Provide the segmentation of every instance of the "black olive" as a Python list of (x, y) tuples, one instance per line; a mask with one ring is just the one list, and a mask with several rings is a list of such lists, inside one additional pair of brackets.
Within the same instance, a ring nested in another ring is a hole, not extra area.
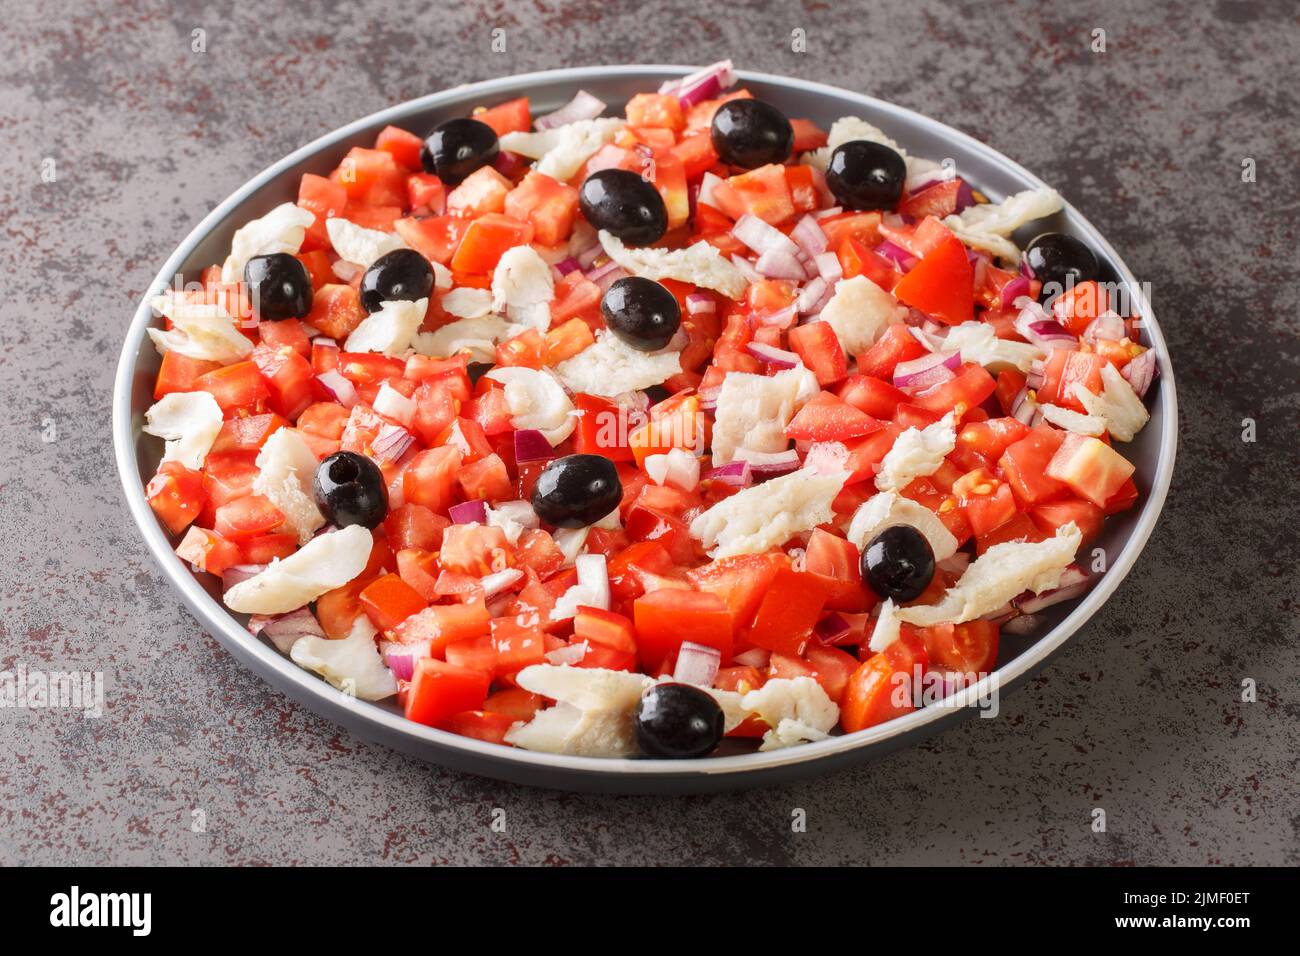
[(786, 116), (773, 105), (759, 99), (735, 99), (722, 104), (714, 113), (710, 133), (712, 145), (724, 162), (750, 170), (767, 164), (786, 162), (792, 153), (794, 140), (793, 128)]
[(882, 599), (891, 598), (897, 603), (913, 600), (925, 591), (935, 574), (935, 559), (929, 542), (917, 529), (909, 525), (896, 525), (887, 528), (870, 541), (861, 556), (861, 571), (864, 581)]
[(388, 512), (387, 489), (380, 469), (370, 458), (354, 452), (340, 451), (324, 459), (318, 466), (313, 483), (315, 500), (329, 521), (339, 527), (359, 524), (372, 530), (383, 521)]
[(668, 219), (664, 201), (656, 188), (639, 175), (627, 170), (611, 168), (598, 171), (587, 177), (580, 188), (579, 197), (581, 212), (594, 228), (606, 230), (626, 243), (642, 246), (657, 241), (666, 232)]
[(421, 161), (425, 171), (435, 174), (446, 184), (455, 186), (476, 170), (493, 162), (499, 151), (499, 142), (495, 131), (485, 123), (469, 118), (456, 118), (438, 125), (425, 140), (421, 152)]
[(247, 261), (244, 271), (244, 282), (255, 313), (260, 320), (279, 321), (294, 318), (302, 319), (310, 312), (313, 300), (313, 286), (309, 273), (301, 261), (286, 252), (256, 256)]
[(377, 312), (385, 301), (415, 301), (430, 297), (434, 283), (434, 272), (424, 256), (412, 249), (402, 248), (390, 252), (377, 259), (363, 275), (360, 287), (360, 298), (363, 308), (369, 313)]
[(490, 362), (469, 362), (466, 369), (468, 377), (472, 385), (476, 384), (480, 378), (494, 367), (494, 364)]
[(636, 350), (650, 352), (664, 348), (677, 332), (681, 322), (680, 307), (674, 295), (660, 283), (644, 277), (625, 277), (612, 283), (602, 298), (601, 311), (610, 330), (620, 339)]
[(702, 757), (713, 751), (722, 739), (724, 730), (724, 714), (718, 702), (704, 690), (693, 685), (681, 683), (659, 683), (647, 689), (638, 703), (635, 715), (635, 730), (637, 741), (642, 751), (651, 756), (674, 758)]
[(610, 459), (593, 454), (573, 454), (553, 460), (543, 469), (535, 485), (531, 500), (534, 511), (544, 521), (556, 527), (571, 528), (586, 527), (605, 517), (618, 507), (622, 498), (622, 486), (616, 467)]
[(1043, 283), (1042, 298), (1054, 296), (1079, 283), (1097, 279), (1099, 275), (1099, 262), (1091, 249), (1077, 238), (1063, 233), (1045, 233), (1034, 238), (1025, 249), (1025, 259), (1035, 278)]
[(907, 173), (905, 160), (897, 152), (882, 144), (863, 140), (854, 140), (842, 144), (833, 151), (826, 172), (827, 185), (840, 204), (853, 210), (892, 210), (901, 198)]

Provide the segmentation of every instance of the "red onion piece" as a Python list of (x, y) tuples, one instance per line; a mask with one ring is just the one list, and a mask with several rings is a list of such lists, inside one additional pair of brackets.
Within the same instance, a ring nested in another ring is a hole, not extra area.
[(527, 160), (519, 154), (503, 150), (498, 153), (492, 164), (493, 168), (509, 179), (515, 178), (527, 165)]
[(747, 487), (753, 483), (752, 469), (748, 461), (736, 460), (713, 469), (704, 476), (705, 480), (716, 481), (722, 484), (738, 487)]
[(555, 457), (554, 449), (541, 431), (533, 429), (522, 429), (514, 432), (514, 450), (516, 462), (521, 463), (550, 460)]
[(579, 265), (583, 270), (589, 270), (593, 265), (603, 254), (603, 247), (597, 242), (577, 253), (576, 258)]
[(797, 311), (802, 314), (817, 314), (829, 299), (831, 292), (830, 284), (818, 274), (812, 278), (801, 290), (795, 304)]
[(487, 518), (486, 503), (482, 500), (476, 500), (453, 505), (448, 511), (448, 515), (454, 524), (487, 524)]
[(565, 276), (574, 271), (579, 271), (582, 267), (577, 257), (569, 256), (556, 263), (554, 267), (561, 276)]
[(783, 251), (794, 257), (798, 252), (800, 247), (782, 232), (756, 216), (746, 213), (736, 222), (731, 231), (732, 236), (761, 256), (767, 252)]
[(415, 402), (384, 381), (381, 386), (372, 404), (373, 410), (382, 416), (391, 420), (404, 427), (409, 427), (417, 411), (417, 406)]
[(737, 453), (744, 455), (753, 473), (756, 477), (766, 478), (788, 473), (799, 468), (800, 462), (798, 451), (794, 449), (773, 453), (756, 452), (741, 448)]
[(414, 672), (415, 658), (414, 654), (390, 654), (386, 659), (386, 663), (396, 679), (408, 681), (413, 678)]
[(908, 271), (916, 264), (917, 260), (911, 253), (889, 240), (885, 240), (876, 247), (875, 253), (893, 263), (904, 272)]
[(325, 632), (310, 610), (305, 607), (283, 614), (269, 616), (257, 615), (250, 616), (246, 626), (253, 635), (265, 635), (282, 654), (287, 654), (294, 643), (303, 636), (326, 637)]
[(797, 305), (793, 304), (785, 308), (774, 312), (757, 315), (753, 318), (759, 325), (786, 329), (795, 324), (799, 314)]
[(848, 621), (837, 613), (831, 613), (817, 623), (814, 629), (814, 635), (823, 644), (833, 645), (842, 641), (851, 634), (852, 628)]
[(751, 341), (746, 346), (746, 351), (750, 354), (769, 364), (781, 369), (789, 369), (798, 367), (801, 363), (799, 356), (795, 353), (757, 342)]
[(810, 259), (828, 250), (828, 239), (817, 220), (809, 215), (804, 215), (790, 232), (790, 237)]
[(1025, 425), (1029, 425), (1037, 408), (1036, 403), (1030, 400), (1028, 394), (1030, 387), (1027, 383), (1014, 398), (1011, 405), (1011, 415), (1018, 421)]
[(674, 681), (705, 687), (711, 687), (720, 667), (721, 659), (720, 651), (713, 647), (685, 640), (680, 646), (673, 674)]
[(736, 664), (762, 669), (768, 665), (771, 655), (771, 651), (765, 648), (755, 647), (736, 655), (732, 659)]
[(1112, 311), (1106, 311), (1093, 320), (1085, 329), (1082, 335), (1083, 340), (1095, 345), (1098, 341), (1119, 341), (1127, 335), (1127, 328), (1122, 318)]
[(1028, 296), (1030, 289), (1030, 280), (1022, 275), (1018, 275), (1004, 286), (1001, 291), (1000, 304), (1003, 309), (1011, 308), (1016, 298), (1023, 296)]
[(976, 203), (972, 187), (964, 179), (960, 181), (955, 212), (959, 214)]
[(683, 107), (691, 107), (704, 100), (715, 98), (725, 89), (734, 84), (736, 79), (731, 59), (718, 62), (678, 80), (666, 81), (659, 89), (658, 93), (675, 95)]
[(714, 194), (715, 187), (723, 182), (722, 178), (711, 172), (704, 172), (696, 199), (697, 203), (704, 203), (716, 209), (719, 207)]
[(605, 103), (583, 90), (579, 90), (572, 100), (557, 110), (536, 119), (533, 126), (538, 130), (545, 130), (582, 120), (593, 119), (601, 115), (606, 107)]
[(606, 275), (611, 272), (620, 271), (621, 267), (614, 260), (610, 259), (595, 267), (590, 269), (587, 273), (587, 278), (594, 282), (597, 282)]
[(716, 312), (716, 302), (710, 295), (696, 292), (687, 295), (685, 301), (688, 314), (699, 314), (712, 313)]
[(1054, 589), (1022, 600), (1018, 599), (1016, 605), (1022, 614), (1031, 615), (1056, 604), (1078, 597), (1087, 592), (1090, 588), (1089, 582), (1085, 581), (1079, 583)]
[(813, 217), (820, 222), (827, 219), (841, 214), (844, 211), (842, 206), (835, 206), (812, 213)]
[(759, 274), (767, 278), (801, 281), (807, 278), (806, 270), (796, 254), (783, 250), (768, 250), (759, 255), (754, 267)]
[(1155, 354), (1152, 349), (1148, 349), (1140, 355), (1131, 360), (1121, 371), (1121, 375), (1128, 381), (1138, 398), (1144, 398), (1154, 378), (1157, 368)]
[(226, 568), (221, 577), (223, 592), (240, 583), (254, 577), (268, 566), (264, 564), (246, 564), (244, 565), (233, 565)]
[(834, 253), (827, 252), (819, 254), (813, 259), (821, 277), (833, 286), (843, 275), (842, 266), (838, 258)]
[(910, 361), (899, 363), (893, 372), (893, 383), (896, 387), (906, 389), (920, 389), (952, 379), (961, 364), (961, 352), (952, 352), (935, 352)]
[(381, 463), (386, 461), (391, 462), (398, 461), (410, 448), (414, 442), (414, 436), (401, 426), (392, 424), (385, 424), (379, 431), (372, 443), (372, 449), (375, 459)]
[(331, 369), (317, 375), (317, 380), (335, 400), (346, 407), (351, 408), (356, 404), (358, 396), (354, 384), (343, 376), (337, 370)]
[(753, 283), (760, 282), (764, 277), (755, 270), (753, 263), (737, 254), (734, 254), (729, 258), (733, 265), (738, 269), (748, 282)]
[(479, 582), (486, 599), (490, 599), (498, 595), (511, 590), (514, 585), (524, 578), (524, 572), (518, 568), (508, 568), (482, 577)]

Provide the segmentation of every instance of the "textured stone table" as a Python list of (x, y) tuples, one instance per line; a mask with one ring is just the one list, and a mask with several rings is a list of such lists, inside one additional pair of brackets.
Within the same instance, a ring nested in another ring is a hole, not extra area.
[[(0, 862), (162, 863), (1090, 863), (1298, 863), (1297, 730), (1297, 345), (1295, 162), (1300, 27), (1294, 3), (1107, 5), (1045, 0), (1019, 6), (914, 0), (847, 11), (831, 3), (702, 5), (599, 2), (278, 4), (285, 12), (207, 4), (188, 14), (161, 2), (35, 5), (0, 2), (0, 137), (7, 171), (0, 187), (0, 441), (0, 668), (103, 671), (106, 716), (92, 721), (65, 710), (0, 710)], [(798, 787), (713, 797), (657, 799), (578, 796), (521, 789), (416, 763), (327, 725), (251, 676), (205, 635), (162, 580), (126, 514), (111, 457), (107, 412), (114, 364), (130, 310), (166, 255), (215, 203), (273, 160), (345, 121), (431, 90), (503, 74), (572, 64), (711, 61), (729, 54), (739, 65), (857, 88), (944, 119), (1010, 155), (1055, 184), (1107, 234), (1141, 278), (1149, 280), (1178, 374), (1183, 424), (1178, 468), (1165, 514), (1141, 561), (1112, 601), (1040, 677), (1004, 701), (1001, 720), (971, 720), (923, 746)], [(1257, 681), (1258, 703), (1239, 702), (1242, 679)], [(507, 810), (507, 833), (489, 828), (493, 806)], [(1107, 810), (1107, 833), (1091, 832), (1092, 808)], [(790, 833), (793, 809), (807, 811), (807, 833)], [(807, 53), (790, 52), (793, 30), (806, 31)], [(505, 30), (507, 53), (489, 52), (496, 27)], [(1106, 30), (1106, 53), (1091, 52), (1095, 29)], [(1255, 420), (1256, 442), (1242, 441), (1244, 418)], [(1244, 159), (1255, 160), (1256, 182), (1242, 182)], [(191, 51), (200, 28), (207, 52)]]

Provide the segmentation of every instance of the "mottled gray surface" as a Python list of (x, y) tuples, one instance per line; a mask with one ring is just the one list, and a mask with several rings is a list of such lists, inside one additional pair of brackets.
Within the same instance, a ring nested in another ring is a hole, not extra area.
[[(0, 441), (0, 666), (104, 671), (107, 715), (94, 721), (66, 711), (0, 710), (0, 862), (272, 863), (1300, 863), (1297, 775), (1297, 447), (1296, 124), (1300, 28), (1294, 3), (1086, 4), (1048, 0), (1016, 5), (909, 0), (844, 12), (841, 4), (528, 4), (385, 2), (256, 5), (200, 4), (186, 14), (165, 3), (0, 4), (0, 139), (7, 173), (0, 183), (0, 395)], [(428, 767), (348, 736), (255, 680), (205, 635), (163, 582), (127, 517), (112, 462), (107, 411), (115, 359), (132, 307), (166, 255), (214, 204), (277, 157), (349, 119), (444, 86), (549, 66), (627, 62), (707, 62), (729, 54), (739, 65), (857, 88), (941, 118), (1000, 149), (1063, 189), (1151, 285), (1179, 378), (1183, 428), (1177, 473), (1164, 516), (1143, 558), (1112, 601), (1042, 675), (1004, 702), (1001, 720), (972, 720), (925, 745), (862, 768), (784, 789), (699, 798), (613, 798), (532, 791)], [(490, 29), (505, 28), (509, 53), (489, 53)], [(1240, 703), (1240, 682), (1255, 679), (1259, 703)], [(807, 31), (808, 54), (789, 52), (793, 29)], [(492, 807), (506, 809), (507, 833), (488, 828)], [(807, 810), (807, 833), (790, 833), (793, 808)], [(1107, 30), (1107, 53), (1089, 52), (1093, 29)], [(1090, 831), (1092, 808), (1107, 810), (1107, 833)], [(190, 52), (193, 29), (206, 30), (208, 53)], [(1257, 161), (1258, 182), (1240, 180), (1245, 157)], [(1241, 441), (1245, 417), (1257, 421), (1257, 442)], [(206, 833), (191, 832), (194, 809), (206, 813)], [(55, 160), (56, 181), (41, 180), (44, 160)]]

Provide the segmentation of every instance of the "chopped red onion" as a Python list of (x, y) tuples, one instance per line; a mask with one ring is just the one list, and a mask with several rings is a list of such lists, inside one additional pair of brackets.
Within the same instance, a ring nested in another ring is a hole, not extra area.
[(1092, 321), (1085, 329), (1082, 335), (1083, 340), (1095, 345), (1098, 341), (1118, 341), (1124, 338), (1128, 331), (1123, 318), (1111, 310), (1107, 310)]
[(1030, 289), (1030, 280), (1022, 275), (1018, 275), (1002, 288), (1000, 296), (1000, 304), (1003, 309), (1011, 308), (1016, 299), (1022, 296), (1028, 296)]
[(572, 256), (568, 256), (555, 264), (554, 268), (561, 276), (565, 276), (572, 272), (581, 270), (582, 266), (578, 259)]
[(339, 259), (332, 264), (331, 268), (335, 276), (342, 282), (346, 284), (351, 283), (365, 272), (365, 268), (358, 264)]
[(487, 524), (487, 513), (486, 502), (480, 499), (453, 505), (448, 511), (448, 515), (454, 524)]
[(761, 669), (768, 665), (772, 651), (758, 646), (738, 654), (734, 655), (732, 659), (735, 664)]
[(593, 265), (603, 254), (603, 247), (597, 242), (577, 253), (576, 258), (580, 267), (584, 270), (589, 270)]
[(720, 668), (721, 654), (717, 648), (684, 640), (680, 646), (673, 674), (674, 681), (705, 687), (711, 686)]
[(812, 258), (826, 251), (828, 247), (828, 238), (816, 219), (806, 214), (799, 221), (790, 233), (790, 237), (808, 257)]
[(706, 171), (702, 177), (697, 197), (697, 203), (704, 203), (716, 209), (719, 208), (714, 191), (717, 186), (724, 181), (714, 173)]
[(537, 130), (546, 130), (578, 121), (593, 119), (601, 115), (607, 105), (591, 94), (583, 90), (579, 90), (572, 100), (557, 110), (536, 119), (533, 124)]
[(713, 313), (716, 312), (716, 301), (708, 294), (695, 292), (687, 295), (685, 300), (687, 312), (692, 315), (699, 314)]
[(493, 168), (510, 180), (514, 178), (527, 166), (527, 161), (520, 154), (502, 150), (497, 155), (492, 163)]
[(372, 443), (372, 449), (375, 458), (379, 463), (388, 462), (396, 462), (408, 451), (414, 442), (414, 436), (401, 426), (392, 424), (385, 424), (379, 431)]
[(752, 451), (743, 447), (737, 450), (737, 455), (744, 457), (755, 477), (766, 478), (788, 473), (801, 467), (798, 451), (794, 449), (772, 453)]
[(480, 579), (479, 583), (483, 590), (485, 599), (490, 599), (511, 589), (513, 585), (524, 578), (524, 572), (518, 568), (508, 568), (486, 575)]
[(548, 460), (556, 457), (553, 447), (541, 431), (533, 429), (520, 429), (514, 433), (514, 451), (516, 463), (523, 463)]
[(727, 464), (714, 468), (705, 475), (703, 479), (737, 487), (748, 487), (753, 481), (752, 470), (749, 462), (742, 460), (736, 460)]
[(796, 255), (799, 247), (787, 235), (756, 216), (746, 213), (736, 222), (731, 231), (731, 235), (759, 255), (771, 251), (784, 251), (791, 255)]
[(358, 396), (354, 384), (335, 369), (331, 369), (317, 375), (317, 380), (333, 397), (335, 401), (349, 408), (356, 404)]
[(251, 634), (266, 636), (282, 654), (288, 654), (289, 650), (298, 639), (305, 636), (325, 637), (326, 634), (316, 618), (308, 608), (304, 607), (284, 614), (268, 616), (252, 615), (246, 625)]
[(394, 677), (398, 680), (410, 681), (414, 677), (415, 654), (390, 654), (386, 659), (386, 664), (392, 672)]
[(372, 404), (374, 411), (385, 417), (390, 419), (405, 427), (409, 427), (415, 416), (417, 409), (416, 403), (385, 381), (381, 386)]
[(1090, 590), (1090, 581), (1084, 580), (1022, 599), (1018, 598), (1013, 603), (1023, 615), (1034, 614), (1056, 604), (1078, 597)]
[(268, 566), (264, 564), (242, 564), (227, 567), (221, 576), (223, 592), (237, 584), (256, 576)]
[(750, 354), (769, 364), (782, 369), (789, 369), (798, 367), (802, 362), (796, 353), (758, 342), (750, 341), (746, 346), (746, 351)]
[(1154, 350), (1148, 349), (1130, 361), (1121, 371), (1121, 375), (1128, 381), (1138, 398), (1144, 398), (1154, 378), (1157, 369), (1157, 365)]
[(729, 258), (732, 263), (748, 282), (753, 283), (762, 281), (763, 276), (756, 271), (753, 263), (737, 254), (734, 254)]
[(1011, 405), (1011, 415), (1018, 421), (1026, 425), (1030, 424), (1037, 409), (1037, 404), (1029, 398), (1030, 387), (1027, 383), (1017, 394)]
[(905, 272), (913, 268), (917, 260), (913, 255), (892, 241), (886, 240), (877, 246), (875, 250), (876, 254), (892, 262), (900, 269)]
[(814, 262), (821, 277), (833, 286), (843, 275), (842, 265), (835, 253), (827, 252), (814, 256)]
[(828, 281), (819, 275), (814, 277), (801, 289), (796, 301), (795, 306), (798, 312), (806, 315), (819, 313), (821, 308), (830, 297), (831, 289)]
[(958, 192), (955, 213), (959, 214), (968, 208), (976, 204), (974, 192), (970, 184), (963, 179), (960, 184)]
[(814, 635), (822, 644), (833, 645), (841, 642), (852, 633), (852, 627), (846, 619), (837, 613), (831, 613), (817, 623), (814, 629)]
[(1030, 343), (1045, 349), (1060, 346), (1071, 348), (1077, 345), (1077, 339), (1066, 329), (1046, 314), (1039, 305), (1026, 297), (1019, 297), (1014, 303), (1022, 308), (1014, 322), (1015, 329)]
[(841, 214), (844, 211), (842, 206), (835, 206), (812, 213), (813, 217), (820, 222)]
[(796, 254), (783, 250), (768, 250), (759, 255), (754, 267), (759, 274), (767, 278), (801, 281), (807, 278), (806, 270)]
[(591, 269), (587, 272), (587, 278), (593, 282), (597, 282), (610, 272), (621, 271), (621, 268), (616, 261), (610, 259)]
[(736, 80), (731, 59), (718, 62), (678, 80), (667, 81), (658, 89), (661, 94), (674, 94), (684, 108), (693, 106), (705, 100), (715, 98), (725, 89), (734, 84)]
[(772, 312), (754, 316), (754, 321), (759, 325), (785, 329), (795, 324), (799, 314), (796, 303), (785, 308)]
[(893, 375), (893, 384), (900, 389), (922, 389), (949, 380), (955, 376), (955, 372), (961, 365), (961, 352), (951, 352), (934, 352), (910, 361), (899, 363), (895, 368)]

